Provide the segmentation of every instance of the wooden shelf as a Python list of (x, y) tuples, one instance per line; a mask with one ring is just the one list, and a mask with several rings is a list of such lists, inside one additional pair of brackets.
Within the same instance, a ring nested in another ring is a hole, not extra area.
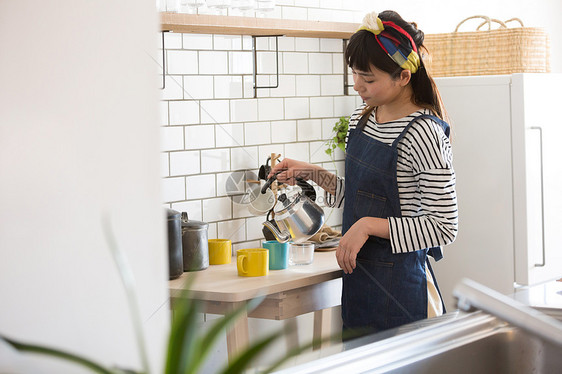
[(204, 15), (185, 14), (164, 12), (161, 16), (162, 31), (168, 31), (186, 33), (237, 35), (281, 35), (295, 37), (329, 38), (348, 39), (357, 29), (359, 25), (355, 23), (331, 22), (276, 19), (232, 16)]

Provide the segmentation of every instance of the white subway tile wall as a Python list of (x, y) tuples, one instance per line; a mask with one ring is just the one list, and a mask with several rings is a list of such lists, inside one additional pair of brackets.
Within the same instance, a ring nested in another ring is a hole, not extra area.
[(254, 146), (254, 147), (231, 148), (232, 159), (231, 166), (231, 170), (252, 170), (257, 171), (256, 161), (258, 160), (258, 148)]
[(193, 51), (172, 50), (168, 50), (166, 54), (167, 54), (167, 74), (198, 74), (197, 52)]
[(266, 98), (262, 99), (258, 99), (258, 120), (262, 121), (271, 120), (276, 120), (284, 117), (284, 112), (283, 114), (284, 107), (284, 100), (281, 98)]
[(232, 98), (239, 98), (243, 97), (243, 85), (241, 76), (214, 76), (214, 92), (215, 98), (223, 99)]
[(194, 149), (215, 148), (215, 132), (214, 126), (204, 125), (195, 125), (191, 126), (185, 126), (185, 149)]
[(162, 127), (161, 144), (161, 149), (164, 151), (184, 150), (183, 131), (183, 127), (177, 126), (168, 126), (166, 127)]
[(214, 99), (213, 84), (213, 76), (193, 75), (183, 76), (183, 86), (186, 90), (186, 98), (193, 99)]
[(165, 177), (169, 176), (169, 154), (167, 153), (162, 153), (161, 156), (161, 169), (160, 167), (161, 172), (160, 173), (161, 177)]
[[(245, 124), (245, 141), (246, 145), (271, 144), (271, 124), (268, 122), (252, 122)], [(254, 168), (253, 164), (250, 168)]]
[(309, 119), (307, 120), (303, 119), (297, 121), (297, 127), (298, 141), (306, 141), (321, 140), (321, 120), (317, 119)]
[(190, 100), (186, 101), (169, 101), (169, 125), (177, 125), (198, 124), (200, 120), (200, 116), (199, 103), (195, 101)]
[(201, 101), (196, 104), (200, 106), (201, 114), (201, 123), (212, 124), (224, 124), (230, 122), (230, 104), (229, 100), (209, 100), (207, 101)]
[(224, 171), (231, 170), (231, 162), (230, 149), (227, 148), (225, 149), (201, 150), (201, 173), (215, 173)]
[(310, 101), (308, 97), (296, 97), (292, 98), (285, 98), (285, 119), (294, 119), (309, 118), (309, 101)]
[(199, 51), (199, 74), (211, 74), (215, 75), (228, 73), (228, 53), (224, 51)]
[[(174, 37), (174, 35), (181, 35), (183, 40), (183, 49), (190, 50), (213, 50), (213, 35), (189, 34), (184, 34), (166, 33), (164, 37), (169, 38)], [(168, 39), (166, 39), (165, 42), (166, 43), (165, 47), (172, 49), (177, 47), (172, 46), (168, 46)]]
[(216, 147), (235, 147), (244, 145), (244, 124), (240, 123), (235, 123), (231, 124), (215, 125), (215, 131)]
[(320, 75), (299, 75), (296, 79), (296, 96), (319, 96), (321, 91), (320, 81), (321, 77)]
[(320, 50), (320, 40), (317, 38), (299, 38), (295, 39), (295, 51), (314, 52), (319, 52)]
[[(163, 90), (160, 121), (162, 125), (161, 140), (162, 157), (163, 197), (166, 206), (176, 210), (188, 212), (189, 218), (209, 222), (209, 238), (230, 238), (233, 243), (233, 250), (261, 244), (263, 216), (255, 217), (248, 210), (247, 205), (237, 203), (226, 185), (232, 172), (248, 170), (257, 177), (259, 167), (264, 164), (271, 153), (318, 164), (341, 175), (344, 170), (343, 153), (338, 149), (334, 161), (325, 152), (327, 140), (333, 137), (332, 128), (340, 116), (347, 116), (362, 102), (350, 87), (350, 96), (344, 96), (343, 80), (343, 44), (341, 39), (282, 37), (277, 38), (279, 56), (275, 54), (276, 42), (275, 37), (259, 37), (255, 39), (257, 52), (258, 86), (279, 86), (258, 89), (254, 99), (252, 36), (165, 33), (166, 76)], [(329, 21), (359, 22), (368, 8), (368, 2), (364, 7), (352, 6), (341, 0), (278, 0), (275, 12), (256, 15), (261, 17)], [(341, 210), (325, 208), (327, 223), (337, 228), (341, 227)], [(323, 192), (319, 189), (319, 203), (323, 205)], [(198, 13), (210, 13), (203, 8)]]
[(320, 117), (321, 118), (329, 117), (333, 117), (333, 101), (334, 103), (333, 97), (330, 96), (326, 97), (310, 97), (310, 116), (316, 118)]
[(187, 199), (190, 200), (197, 199), (212, 198), (216, 196), (216, 190), (215, 175), (211, 174), (204, 174), (200, 175), (191, 176), (186, 178), (186, 183)]
[(200, 163), (200, 152), (196, 151), (180, 151), (176, 152), (170, 152), (170, 176), (186, 175), (190, 175), (197, 174), (201, 172)]

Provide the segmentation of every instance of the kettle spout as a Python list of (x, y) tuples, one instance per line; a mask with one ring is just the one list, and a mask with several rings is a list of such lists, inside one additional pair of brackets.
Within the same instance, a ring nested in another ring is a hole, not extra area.
[(264, 227), (265, 226), (273, 233), (278, 242), (284, 243), (290, 240), (291, 238), (290, 232), (289, 232), (285, 230), (281, 232), (278, 228), (269, 221), (267, 221), (263, 222)]

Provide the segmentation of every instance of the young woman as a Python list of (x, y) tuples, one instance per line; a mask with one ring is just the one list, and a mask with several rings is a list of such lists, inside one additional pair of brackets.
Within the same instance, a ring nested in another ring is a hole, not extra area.
[(312, 180), (327, 191), (326, 198), (329, 206), (343, 207), (342, 238), (336, 252), (337, 262), (343, 270), (342, 313), (344, 328), (369, 333), (396, 327), (409, 322), (442, 314), (444, 307), (427, 255), (439, 260), (442, 256), (441, 247), (454, 241), (457, 233), (457, 207), (451, 147), (449, 141), (449, 126), (443, 121), (444, 111), (437, 88), (428, 73), (420, 56), (424, 35), (414, 24), (404, 21), (396, 12), (386, 11), (379, 14), (373, 12), (366, 16), (360, 29), (351, 37), (344, 57), (352, 69), (355, 89), (365, 102), (350, 117), (350, 127), (346, 142), (345, 179), (334, 175), (319, 166), (284, 158), (269, 174), (284, 170), (276, 176), (279, 181), (294, 184), (294, 177), (299, 176)]

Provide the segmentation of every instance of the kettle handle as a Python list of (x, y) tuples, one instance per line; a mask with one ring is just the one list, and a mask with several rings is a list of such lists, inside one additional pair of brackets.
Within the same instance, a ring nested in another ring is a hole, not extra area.
[(270, 186), (276, 179), (277, 175), (286, 170), (279, 170), (267, 180), (265, 184), (262, 186), (261, 191), (262, 194), (265, 194), (267, 190)]
[[(304, 179), (300, 177), (296, 177), (297, 185), (300, 187), (304, 194), (306, 196), (312, 201), (316, 201), (316, 192), (313, 186)], [(273, 182), (277, 179), (277, 175), (285, 170), (279, 170), (267, 180), (267, 182), (262, 186), (261, 191), (262, 194), (265, 194), (267, 190)]]
[(314, 202), (316, 199), (316, 192), (313, 186), (301, 177), (296, 177), (297, 183), (297, 184), (302, 190), (305, 196), (307, 196), (310, 200)]

